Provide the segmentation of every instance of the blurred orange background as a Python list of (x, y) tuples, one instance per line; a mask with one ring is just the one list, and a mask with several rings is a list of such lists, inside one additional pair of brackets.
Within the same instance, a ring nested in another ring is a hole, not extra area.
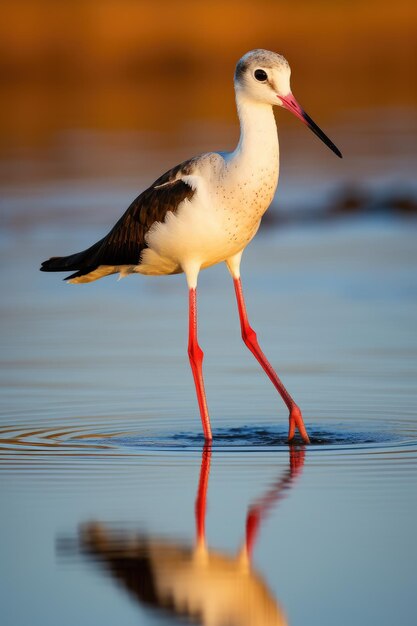
[(255, 47), (264, 47), (280, 52), (288, 58), (293, 72), (293, 91), (304, 106), (322, 123), (344, 109), (417, 106), (416, 59), (417, 3), (407, 0), (392, 3), (387, 0), (347, 1), (314, 0), (244, 1), (229, 0), (206, 2), (157, 0), (153, 2), (132, 0), (4, 0), (0, 12), (0, 95), (2, 106), (0, 137), (2, 154), (18, 146), (41, 146), (62, 129), (79, 128), (118, 130), (180, 130), (184, 121), (201, 120), (230, 123), (235, 117), (231, 82), (235, 63), (244, 52)]

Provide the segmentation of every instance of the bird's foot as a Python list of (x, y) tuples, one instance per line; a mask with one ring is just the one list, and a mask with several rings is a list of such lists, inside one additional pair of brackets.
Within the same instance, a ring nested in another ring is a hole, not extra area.
[(305, 427), (303, 420), (301, 411), (297, 405), (295, 405), (290, 409), (289, 421), (289, 425), (288, 442), (292, 442), (294, 438), (296, 428), (297, 428), (304, 443), (309, 444), (310, 440)]

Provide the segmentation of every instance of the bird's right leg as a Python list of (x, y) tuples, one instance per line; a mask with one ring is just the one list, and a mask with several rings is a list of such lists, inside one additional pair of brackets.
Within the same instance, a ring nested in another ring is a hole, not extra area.
[(204, 435), (206, 441), (212, 441), (212, 433), (206, 398), (202, 368), (203, 352), (198, 344), (197, 331), (197, 302), (196, 279), (191, 281), (187, 272), (187, 278), (189, 286), (189, 329), (188, 352), (191, 367), (194, 379)]
[(243, 341), (255, 357), (283, 399), (289, 410), (289, 428), (288, 441), (291, 442), (294, 438), (296, 427), (299, 430), (301, 437), (306, 444), (310, 442), (302, 417), (301, 411), (289, 393), (262, 351), (257, 340), (257, 335), (249, 323), (240, 277), (240, 262), (242, 253), (239, 253), (233, 257), (229, 258), (226, 262), (233, 279), (234, 284)]

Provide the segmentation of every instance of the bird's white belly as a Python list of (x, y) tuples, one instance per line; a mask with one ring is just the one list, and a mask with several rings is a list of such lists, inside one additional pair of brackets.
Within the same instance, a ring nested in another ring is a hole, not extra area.
[(275, 184), (266, 178), (265, 184), (252, 188), (244, 183), (240, 185), (229, 186), (220, 184), (214, 185), (210, 191), (200, 189), (192, 201), (185, 200), (175, 213), (168, 213), (164, 222), (155, 224), (147, 236), (148, 248), (143, 252), (141, 263), (136, 269), (141, 274), (164, 274), (181, 272), (189, 262), (198, 263), (202, 269), (228, 259), (245, 248), (257, 232), (261, 218), (271, 202), (275, 189)]

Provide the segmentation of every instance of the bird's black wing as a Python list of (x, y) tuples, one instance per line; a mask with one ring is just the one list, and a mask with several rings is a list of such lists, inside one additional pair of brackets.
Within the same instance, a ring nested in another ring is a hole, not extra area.
[(154, 184), (139, 195), (132, 203), (120, 219), (106, 236), (88, 249), (66, 257), (54, 257), (42, 263), (41, 270), (52, 272), (77, 270), (77, 272), (64, 280), (70, 280), (87, 274), (102, 265), (116, 266), (127, 265), (138, 265), (142, 251), (147, 247), (146, 240), (146, 234), (155, 222), (163, 222), (169, 211), (175, 212), (182, 201), (186, 199), (190, 200), (194, 194), (192, 187), (178, 177), (190, 174), (194, 163), (194, 159), (185, 162), (170, 170), (156, 180)]

